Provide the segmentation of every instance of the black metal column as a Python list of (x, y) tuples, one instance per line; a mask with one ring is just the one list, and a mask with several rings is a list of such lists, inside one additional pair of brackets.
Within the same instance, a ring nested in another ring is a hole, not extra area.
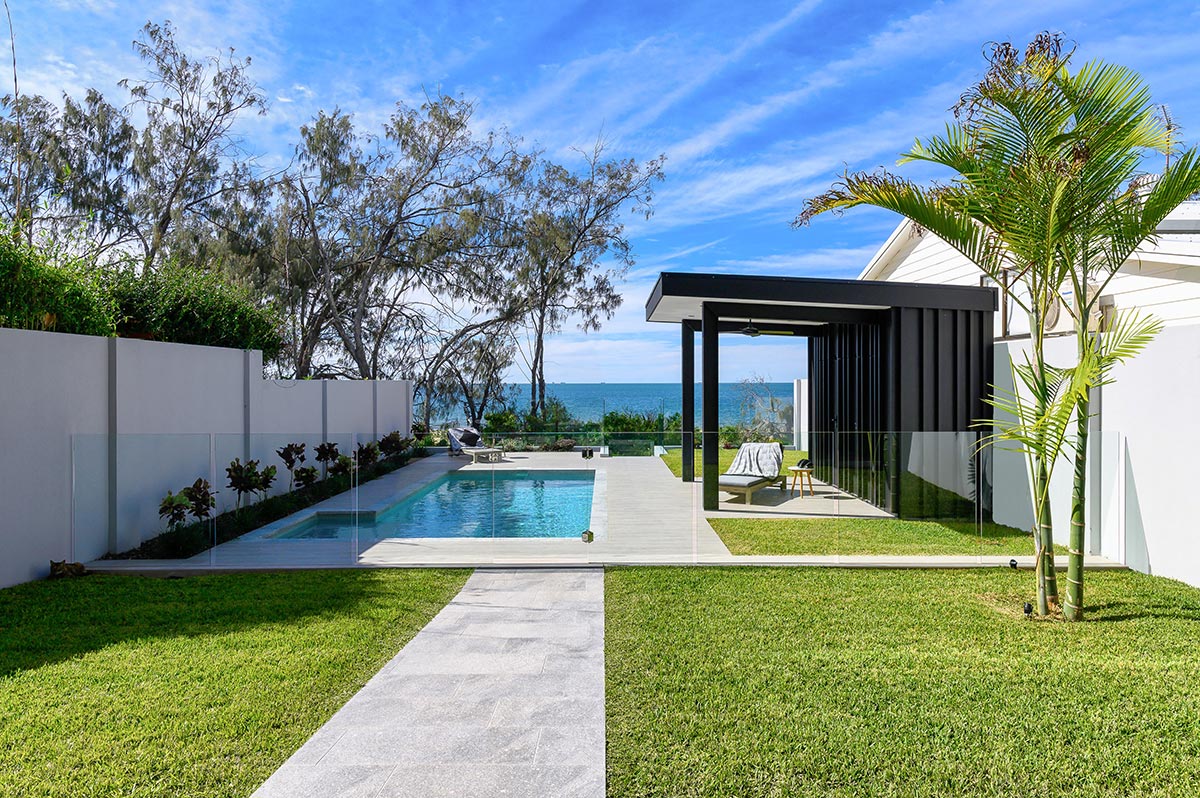
[(694, 482), (695, 474), (694, 440), (695, 418), (695, 375), (694, 352), (694, 332), (686, 321), (681, 326), (681, 382), (682, 394), (681, 413), (682, 479), (686, 482)]
[(718, 429), (719, 425), (718, 350), (718, 316), (709, 303), (703, 303), (702, 308), (702, 452), (703, 509), (717, 510), (719, 501), (719, 446)]

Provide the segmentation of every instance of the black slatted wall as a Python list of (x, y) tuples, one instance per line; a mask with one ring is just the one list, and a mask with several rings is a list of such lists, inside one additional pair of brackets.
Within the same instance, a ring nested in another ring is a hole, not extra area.
[[(905, 477), (902, 468), (915, 433), (971, 431), (976, 420), (991, 418), (986, 402), (992, 373), (992, 313), (979, 311), (895, 308), (881, 312), (875, 323), (829, 325), (809, 339), (810, 408), (810, 453), (818, 478), (903, 517), (950, 517), (963, 512), (962, 507), (947, 507), (943, 496), (935, 496), (917, 481)], [(979, 491), (972, 501), (984, 501), (990, 507), (990, 497)]]

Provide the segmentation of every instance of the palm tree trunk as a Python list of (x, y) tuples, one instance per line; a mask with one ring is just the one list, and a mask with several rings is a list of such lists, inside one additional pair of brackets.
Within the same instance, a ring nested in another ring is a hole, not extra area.
[[(1083, 553), (1085, 533), (1086, 483), (1090, 405), (1090, 388), (1086, 388), (1076, 407), (1077, 425), (1072, 497), (1071, 524), (1069, 546), (1067, 579), (1068, 583), (1066, 601), (1064, 605), (1064, 617), (1071, 621), (1083, 620), (1083, 584), (1084, 572)], [(1080, 331), (1079, 352), (1081, 360), (1088, 342), (1086, 331)]]
[[(1052, 463), (1047, 462), (1043, 451), (1035, 456), (1035, 477), (1034, 481), (1036, 521), (1038, 532), (1035, 538), (1038, 609), (1041, 616), (1049, 615), (1052, 608), (1058, 605), (1057, 581), (1054, 556), (1053, 523), (1050, 495), (1049, 475)], [(1033, 323), (1032, 347), (1035, 366), (1038, 371), (1042, 386), (1046, 385), (1047, 377), (1045, 368), (1043, 315), (1039, 313), (1030, 318)], [(1047, 397), (1044, 387), (1035, 398), (1037, 414), (1040, 418), (1046, 413)]]

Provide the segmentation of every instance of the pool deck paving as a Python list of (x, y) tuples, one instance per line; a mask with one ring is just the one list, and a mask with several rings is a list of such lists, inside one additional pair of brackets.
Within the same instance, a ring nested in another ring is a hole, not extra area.
[(603, 570), (577, 569), (476, 570), (459, 594), (253, 794), (255, 798), (422, 798), (489, 796), (553, 796), (599, 798), (605, 793), (605, 756)]

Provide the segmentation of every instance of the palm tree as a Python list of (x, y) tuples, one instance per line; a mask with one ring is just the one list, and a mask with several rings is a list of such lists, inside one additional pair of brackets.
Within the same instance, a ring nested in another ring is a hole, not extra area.
[[(1122, 67), (1091, 62), (1074, 75), (1068, 70), (1071, 55), (1058, 34), (1043, 33), (1022, 52), (1008, 43), (993, 46), (985, 79), (964, 94), (944, 134), (915, 144), (900, 162), (923, 161), (950, 168), (956, 175), (949, 184), (922, 187), (889, 173), (849, 173), (827, 193), (808, 201), (794, 223), (801, 226), (820, 213), (868, 204), (896, 211), (939, 236), (989, 275), (1029, 317), (1032, 344), (1025, 363), (1013, 366), (1017, 393), (993, 398), (993, 405), (1014, 419), (987, 441), (1014, 440), (1029, 459), (1034, 501), (1039, 613), (1048, 614), (1057, 599), (1049, 484), (1055, 465), (1064, 452), (1073, 451), (1076, 471), (1069, 553), (1067, 618), (1082, 618), (1083, 478), (1086, 473), (1088, 404), (1092, 387), (1111, 379), (1111, 366), (1138, 353), (1157, 332), (1157, 322), (1140, 316), (1119, 320), (1108, 334), (1098, 336), (1088, 326), (1101, 290), (1135, 249), (1179, 203), (1200, 189), (1200, 171), (1195, 150), (1185, 152), (1147, 189), (1137, 172), (1146, 151), (1170, 151), (1173, 132), (1156, 114), (1145, 85), (1136, 74)], [(1079, 363), (1065, 370), (1046, 363), (1044, 349), (1047, 314), (1069, 287), (1074, 299), (1069, 309), (1077, 323)], [(1074, 437), (1068, 432), (1072, 414), (1077, 421)]]

